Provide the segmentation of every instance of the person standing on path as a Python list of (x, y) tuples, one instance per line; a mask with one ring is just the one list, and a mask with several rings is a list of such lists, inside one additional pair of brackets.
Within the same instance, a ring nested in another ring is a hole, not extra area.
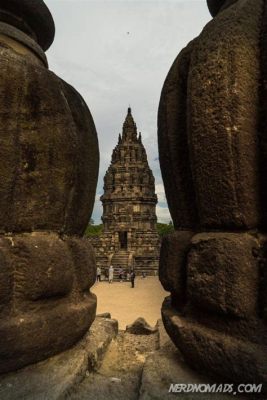
[(112, 265), (110, 265), (109, 270), (109, 283), (112, 283), (113, 281), (113, 276), (114, 270)]
[(99, 267), (97, 267), (97, 281), (100, 282), (101, 282), (101, 268)]
[(119, 271), (119, 279), (121, 283), (123, 280), (123, 270), (120, 266)]
[(135, 286), (135, 274), (134, 270), (132, 270), (130, 276), (131, 283), (131, 287), (134, 288)]

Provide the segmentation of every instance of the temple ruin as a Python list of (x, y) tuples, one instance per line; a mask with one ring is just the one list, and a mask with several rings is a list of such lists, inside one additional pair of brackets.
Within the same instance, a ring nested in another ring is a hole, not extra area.
[(134, 269), (137, 274), (144, 272), (151, 275), (157, 274), (159, 257), (159, 238), (156, 228), (156, 215), (155, 211), (157, 200), (153, 174), (148, 164), (146, 152), (142, 142), (141, 133), (137, 134), (137, 128), (131, 113), (131, 109), (129, 108), (123, 127), (122, 135), (119, 135), (118, 143), (113, 152), (111, 163), (104, 178), (104, 193), (101, 197), (103, 208), (103, 232), (98, 240), (94, 241), (96, 252), (97, 265), (101, 267), (103, 273), (111, 263), (116, 270), (120, 267), (127, 271)]

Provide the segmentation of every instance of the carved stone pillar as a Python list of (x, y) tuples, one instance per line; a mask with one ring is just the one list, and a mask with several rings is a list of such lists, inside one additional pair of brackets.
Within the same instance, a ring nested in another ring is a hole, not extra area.
[(159, 139), (160, 161), (167, 197), (176, 232), (163, 239), (160, 261), (160, 279), (165, 289), (171, 291), (171, 297), (164, 302), (162, 312), (165, 326), (170, 336), (192, 367), (211, 375), (223, 377), (229, 381), (266, 383), (267, 372), (266, 255), (266, 157), (266, 24), (266, 0), (242, 0), (237, 1), (209, 0), (208, 4), (214, 18), (204, 29), (198, 38), (194, 40), (179, 54), (171, 68), (163, 87), (159, 109)]
[(83, 336), (95, 318), (96, 298), (89, 290), (95, 280), (95, 262), (92, 248), (81, 238), (92, 212), (97, 181), (99, 157), (97, 135), (92, 117), (82, 97), (69, 85), (48, 69), (45, 52), (54, 39), (54, 24), (51, 14), (42, 0), (9, 0), (0, 2), (0, 195), (0, 373), (7, 372), (41, 360), (70, 347)]

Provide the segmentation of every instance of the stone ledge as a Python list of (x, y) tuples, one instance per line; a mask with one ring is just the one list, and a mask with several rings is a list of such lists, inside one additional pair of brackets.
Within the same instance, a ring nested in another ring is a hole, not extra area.
[(118, 334), (118, 324), (115, 320), (103, 318), (96, 318), (89, 331), (81, 341), (71, 349), (40, 363), (35, 364), (12, 373), (0, 376), (0, 400), (17, 400), (21, 399), (34, 400), (58, 400), (63, 398), (71, 391), (74, 386), (82, 381), (86, 375), (87, 371), (91, 371), (99, 368), (104, 355), (111, 341)]
[(188, 364), (208, 375), (216, 377), (221, 377), (229, 382), (244, 383), (263, 383), (263, 393), (266, 393), (266, 378), (267, 374), (266, 357), (266, 346), (261, 346), (249, 341), (238, 340), (235, 337), (207, 327), (180, 315), (178, 311), (171, 306), (170, 298), (166, 298), (162, 307), (162, 315), (165, 328), (167, 332), (177, 347), (182, 353)]
[(204, 376), (190, 369), (190, 368), (184, 361), (181, 354), (174, 346), (171, 342), (165, 344), (163, 348), (147, 357), (143, 370), (139, 400), (169, 400), (177, 398), (180, 400), (229, 400), (235, 398), (238, 400), (244, 400), (243, 397), (236, 396), (217, 393), (169, 393), (170, 384), (215, 384)]

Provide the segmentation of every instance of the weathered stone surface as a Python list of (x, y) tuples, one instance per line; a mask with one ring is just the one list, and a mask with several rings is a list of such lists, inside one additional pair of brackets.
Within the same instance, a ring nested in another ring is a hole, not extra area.
[(93, 286), (96, 280), (95, 256), (94, 251), (91, 245), (87, 240), (83, 238), (71, 237), (64, 237), (73, 262), (78, 287), (83, 291), (85, 291)]
[[(1, 182), (0, 195), (0, 227), (2, 231), (11, 232), (42, 230), (46, 229), (54, 231), (78, 234), (82, 234), (88, 222), (88, 216), (92, 211), (94, 201), (98, 170), (98, 155), (96, 131), (90, 115), (83, 100), (76, 92), (52, 73), (41, 67), (25, 62), (24, 58), (15, 54), (12, 50), (0, 47), (1, 63), (1, 71), (5, 79), (0, 86), (0, 93), (1, 115), (0, 121), (1, 143), (0, 157), (5, 160), (0, 169)], [(78, 108), (84, 110), (85, 117), (77, 118)]]
[(96, 251), (97, 266), (101, 268), (103, 274), (107, 273), (109, 266), (112, 265), (114, 269), (114, 277), (118, 278), (120, 269), (123, 269), (123, 279), (134, 268), (136, 274), (146, 273), (148, 275), (157, 275), (159, 254), (159, 236), (156, 229), (156, 217), (155, 210), (157, 199), (153, 174), (148, 164), (146, 152), (141, 139), (141, 134), (137, 135), (137, 128), (129, 108), (123, 127), (123, 133), (119, 137), (118, 143), (113, 151), (111, 163), (104, 178), (104, 193), (101, 199), (103, 206), (103, 231), (100, 236), (92, 241)]
[(212, 16), (216, 16), (219, 12), (219, 11), (224, 9), (228, 7), (238, 1), (239, 0), (207, 0), (207, 2), (210, 12)]
[(177, 302), (184, 302), (186, 298), (186, 271), (187, 255), (189, 251), (191, 243), (191, 239), (194, 234), (193, 232), (185, 231), (175, 231), (174, 233), (164, 236), (162, 240), (160, 255), (159, 278), (165, 290), (171, 292), (175, 297)]
[[(160, 264), (160, 274), (163, 285), (171, 291), (171, 302), (163, 306), (163, 320), (169, 335), (191, 365), (198, 369), (229, 381), (244, 382), (256, 381), (266, 383), (266, 348), (267, 344), (266, 307), (266, 236), (267, 204), (266, 174), (267, 170), (266, 131), (267, 81), (266, 76), (267, 54), (267, 2), (263, 0), (208, 0), (208, 6), (214, 18), (203, 30), (177, 57), (164, 83), (159, 108), (158, 132), (160, 161), (168, 201), (176, 230), (181, 231), (187, 229), (195, 233), (188, 248), (184, 240), (179, 250), (179, 232), (163, 242)], [(187, 259), (183, 258), (186, 251)]]
[(106, 313), (97, 314), (96, 317), (101, 318), (105, 318), (110, 319), (111, 318), (111, 314), (108, 312), (104, 312)]
[(157, 322), (156, 326), (157, 326), (159, 333), (159, 348), (161, 348), (167, 344), (168, 343), (172, 343), (169, 336), (168, 335), (165, 329), (162, 319), (159, 319)]
[(193, 228), (197, 225), (198, 221), (195, 193), (189, 157), (189, 147), (187, 133), (187, 83), (192, 50), (195, 42), (193, 41), (178, 55), (169, 72), (166, 79), (162, 90), (158, 114), (158, 140), (161, 169), (165, 187), (166, 197), (175, 228), (185, 229), (189, 229)]
[[(162, 310), (162, 314), (165, 327), (175, 344), (181, 351), (186, 361), (195, 369), (197, 369), (209, 375), (225, 377), (232, 382), (254, 382), (266, 384), (266, 380), (267, 366), (266, 362), (267, 356), (267, 346), (263, 344), (261, 346), (251, 342), (238, 340), (233, 337), (201, 325), (183, 317), (171, 306), (170, 299), (167, 298), (163, 304)], [(267, 387), (263, 388), (266, 392)]]
[[(59, 347), (64, 350), (81, 338), (94, 319), (96, 306), (96, 297), (87, 290), (95, 283), (95, 264), (93, 256), (93, 251), (89, 243), (79, 238), (62, 240), (56, 234), (40, 233), (34, 233), (0, 237), (1, 274), (3, 278), (4, 289), (1, 295), (0, 318), (0, 358), (4, 364), (0, 363), (0, 372), (5, 372), (11, 369), (22, 367), (32, 361), (38, 361), (55, 353)], [(77, 248), (75, 254), (69, 247), (69, 241), (74, 241)], [(33, 341), (32, 332), (36, 332)]]
[(190, 69), (188, 87), (190, 91), (188, 98), (188, 133), (190, 142), (191, 158), (191, 163), (194, 179), (194, 185), (197, 196), (200, 222), (202, 226), (217, 228), (222, 227), (226, 228), (239, 227), (249, 228), (257, 226), (259, 219), (259, 180), (258, 139), (257, 135), (259, 98), (258, 84), (260, 73), (259, 43), (261, 20), (263, 9), (263, 1), (247, 0), (241, 4), (240, 0), (220, 14), (206, 26), (197, 40), (197, 44), (192, 51), (191, 62), (194, 67)]
[(99, 161), (97, 134), (90, 112), (80, 95), (70, 86), (47, 69), (46, 57), (43, 51), (49, 47), (54, 38), (54, 24), (50, 13), (42, 0), (0, 1), (0, 157), (2, 161), (0, 168), (0, 275), (0, 373), (8, 372), (47, 358), (72, 346), (84, 335), (94, 320), (96, 307), (96, 297), (88, 291), (95, 281), (95, 259), (90, 244), (79, 237), (83, 234), (91, 214), (95, 196)]
[[(240, 2), (236, 2), (208, 24), (200, 36), (183, 50), (176, 59), (165, 81), (161, 97), (158, 120), (160, 161), (167, 197), (175, 227), (181, 229), (194, 228), (198, 222), (198, 215), (201, 224), (212, 228), (222, 226), (229, 227), (255, 227), (259, 221), (259, 210), (258, 135), (257, 130), (259, 97), (258, 82), (260, 74), (259, 43), (261, 20), (263, 9), (263, 1), (258, 1), (256, 8), (253, 0), (246, 0), (240, 7)], [(230, 78), (235, 73), (235, 79)], [(238, 97), (238, 101), (231, 100)], [(225, 33), (221, 34), (223, 28)]]
[[(170, 343), (168, 343), (161, 349), (148, 356), (145, 362), (143, 370), (141, 384), (139, 400), (165, 400), (177, 398), (181, 400), (204, 400), (220, 400), (233, 398), (232, 394), (227, 395), (218, 393), (205, 393), (205, 394), (191, 390), (191, 392), (185, 393), (183, 391), (175, 393), (170, 393), (169, 391), (171, 384), (181, 384), (188, 385), (187, 389), (188, 391), (191, 385), (206, 384), (214, 385), (215, 381), (207, 380), (207, 377), (196, 372), (190, 368), (188, 366), (184, 361), (179, 351)], [(239, 395), (234, 397), (238, 399), (242, 399)]]
[(101, 366), (101, 360), (111, 341), (117, 334), (117, 321), (113, 320), (105, 320), (97, 318), (92, 325), (90, 332), (76, 345), (71, 349), (66, 351), (43, 362), (29, 366), (15, 373), (6, 374), (0, 377), (0, 399), (11, 400), (21, 399), (34, 400), (40, 399), (49, 400), (68, 398), (68, 393), (72, 391), (75, 386), (85, 378), (88, 368), (97, 367)]
[(97, 317), (90, 330), (86, 338), (86, 347), (88, 354), (88, 369), (90, 372), (95, 371), (99, 368), (101, 364), (106, 351), (109, 345), (113, 339), (117, 336), (118, 332), (118, 321), (110, 318)]
[(50, 46), (54, 40), (55, 30), (54, 22), (50, 12), (43, 0), (8, 0), (10, 1), (0, 0), (0, 19), (8, 24), (17, 26), (22, 31), (31, 37), (46, 51)]
[(140, 317), (131, 324), (126, 326), (126, 332), (137, 335), (149, 335), (153, 334), (158, 333), (158, 329), (156, 325), (156, 327), (152, 327), (146, 322), (144, 318)]
[(228, 314), (237, 317), (243, 317), (248, 318), (258, 313), (258, 303), (259, 271), (256, 254), (259, 249), (259, 243), (254, 237), (247, 234), (217, 233), (202, 233), (193, 237), (192, 244), (188, 257), (187, 274), (187, 289), (188, 301), (194, 303), (195, 307), (211, 311), (217, 313)]
[(113, 400), (134, 400), (138, 399), (142, 373), (144, 363), (148, 354), (158, 349), (158, 339), (157, 335), (133, 335), (126, 332), (120, 332), (116, 338), (111, 343), (105, 356), (100, 368), (94, 373), (86, 374), (85, 379), (70, 392), (70, 400), (92, 400), (97, 399), (102, 400), (106, 399)]

